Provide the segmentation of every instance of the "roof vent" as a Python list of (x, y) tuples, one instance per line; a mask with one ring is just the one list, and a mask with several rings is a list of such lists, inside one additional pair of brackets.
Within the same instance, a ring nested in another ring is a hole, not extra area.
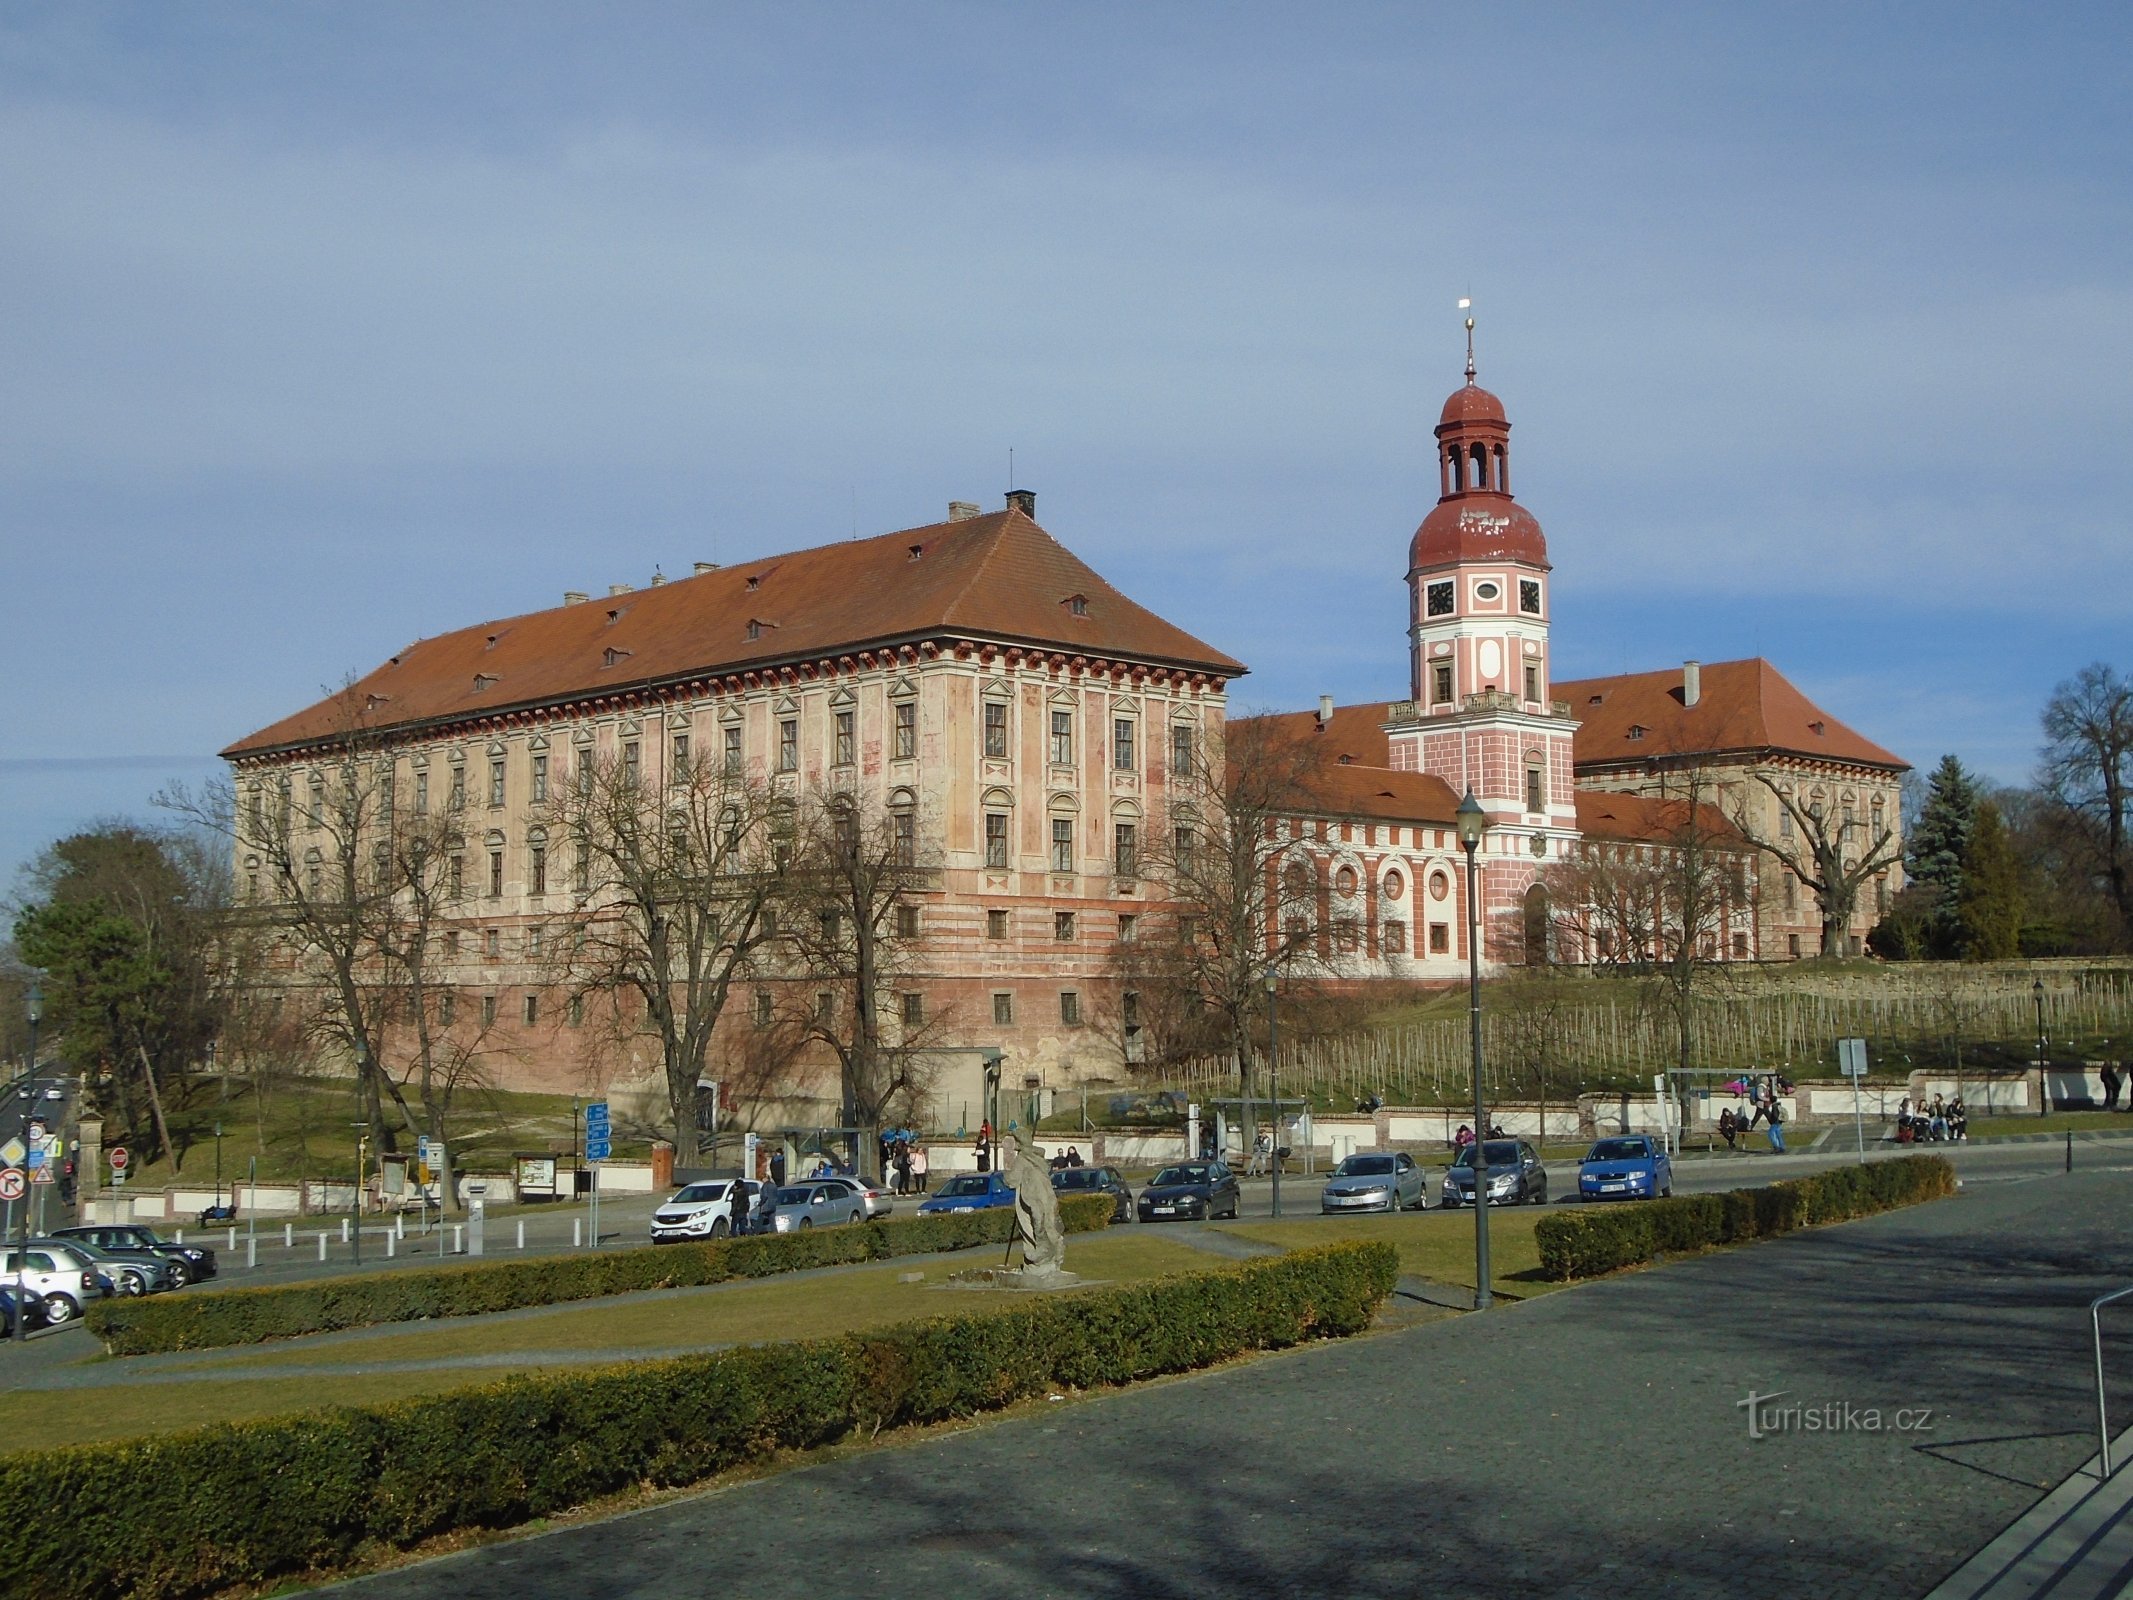
[(921, 544), (914, 544), (908, 547), (908, 559), (915, 562), (922, 558), (925, 547)]
[(701, 576), (719, 569), (719, 563), (712, 561), (695, 561), (693, 565), (693, 575)]
[(1334, 697), (1330, 695), (1320, 695), (1317, 716), (1318, 728), (1322, 731), (1331, 724), (1334, 712)]
[(586, 603), (589, 598), (588, 592), (580, 591), (565, 591), (563, 598), (563, 603), (566, 607)]
[(981, 508), (977, 503), (959, 500), (951, 500), (948, 506), (948, 521), (953, 522), (973, 519), (981, 515)]
[(757, 590), (760, 586), (761, 580), (761, 575), (750, 575), (746, 581), (746, 588), (751, 591)]
[(1685, 661), (1683, 672), (1683, 706), (1690, 708), (1697, 706), (1700, 700), (1700, 663), (1694, 659)]
[(629, 594), (633, 592), (633, 585), (626, 583), (611, 584), (608, 588), (609, 597), (615, 597)]
[(1589, 696), (1588, 701), (1588, 705), (1598, 705), (1602, 703), (1605, 697), (1603, 693), (1595, 693)]
[(1006, 508), (1010, 511), (1018, 511), (1024, 516), (1034, 520), (1036, 499), (1034, 490), (1020, 489), (1012, 489), (1006, 492)]

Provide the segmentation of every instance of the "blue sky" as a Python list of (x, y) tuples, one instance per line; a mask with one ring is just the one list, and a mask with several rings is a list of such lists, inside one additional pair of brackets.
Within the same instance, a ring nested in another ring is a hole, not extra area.
[(1551, 536), (1561, 677), (1764, 653), (1834, 713), (1926, 767), (1947, 750), (2009, 781), (2028, 771), (2043, 696), (2090, 659), (2132, 666), (2133, 13), (2124, 8), (1845, 7), (97, 5), (11, 4), (0, 21), (0, 883), (52, 836), (214, 771), (213, 751), (420, 636), (623, 580), (938, 519), (951, 497), (998, 503), (1010, 450), (1047, 526), (1133, 595), (1253, 665), (1240, 705), (1403, 694), (1404, 546), (1435, 494), (1428, 429), (1462, 362), (1455, 298), (1476, 297), (1483, 379), (1511, 409), (1518, 491)]

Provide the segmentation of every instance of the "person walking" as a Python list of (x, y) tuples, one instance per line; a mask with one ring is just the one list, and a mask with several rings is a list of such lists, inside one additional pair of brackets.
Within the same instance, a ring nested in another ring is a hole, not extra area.
[(1773, 1153), (1781, 1155), (1786, 1153), (1782, 1125), (1785, 1117), (1782, 1108), (1774, 1096), (1770, 1099), (1767, 1110), (1768, 1135)]
[(926, 1148), (921, 1144), (913, 1144), (907, 1148), (910, 1180), (914, 1186), (914, 1192), (923, 1195), (927, 1191), (928, 1159)]
[(2102, 1064), (2100, 1074), (2104, 1097), (2104, 1110), (2115, 1112), (2122, 1082), (2121, 1075), (2116, 1065), (2107, 1058)]

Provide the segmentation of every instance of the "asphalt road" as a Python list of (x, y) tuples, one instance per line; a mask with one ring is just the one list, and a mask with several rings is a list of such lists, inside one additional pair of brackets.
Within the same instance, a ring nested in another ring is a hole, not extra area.
[[(727, 1488), (629, 1516), (519, 1539), (333, 1588), (333, 1594), (413, 1600), (505, 1600), (590, 1593), (643, 1600), (803, 1584), (810, 1592), (1014, 1596), (1402, 1595), (1731, 1597), (1923, 1594), (2094, 1448), (2085, 1300), (2133, 1278), (2133, 1174), (2021, 1172), (1999, 1159), (1955, 1200), (1636, 1273), (1525, 1303), (1133, 1389)], [(1788, 1404), (1851, 1420), (1847, 1432), (1783, 1428), (1769, 1413)], [(2133, 1337), (2114, 1341), (2117, 1405), (2133, 1400)], [(1765, 1438), (1751, 1438), (1742, 1399), (1767, 1395)]]

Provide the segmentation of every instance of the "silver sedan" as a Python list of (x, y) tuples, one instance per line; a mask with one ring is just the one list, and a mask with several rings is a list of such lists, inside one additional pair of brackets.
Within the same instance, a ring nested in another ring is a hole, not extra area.
[(1373, 1210), (1394, 1211), (1427, 1206), (1426, 1180), (1423, 1171), (1406, 1152), (1351, 1154), (1334, 1169), (1322, 1194), (1321, 1213), (1332, 1214)]
[(842, 1175), (834, 1175), (810, 1181), (817, 1183), (830, 1183), (844, 1186), (861, 1200), (866, 1218), (871, 1219), (891, 1214), (894, 1209), (893, 1197), (877, 1185), (866, 1180)]
[(777, 1207), (771, 1222), (772, 1230), (780, 1233), (810, 1230), (815, 1227), (861, 1222), (864, 1218), (864, 1202), (853, 1190), (840, 1183), (828, 1180), (815, 1181), (777, 1189)]

